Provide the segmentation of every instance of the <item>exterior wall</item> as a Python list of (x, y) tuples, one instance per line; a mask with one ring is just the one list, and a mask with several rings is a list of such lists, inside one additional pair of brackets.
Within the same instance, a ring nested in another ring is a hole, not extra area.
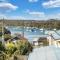
[(57, 41), (54, 41), (53, 43), (55, 47), (58, 47)]
[(38, 42), (39, 47), (40, 46), (43, 46), (43, 42)]
[(48, 36), (47, 39), (49, 42), (49, 46), (53, 45), (57, 47), (57, 41), (55, 40), (50, 36)]
[(48, 36), (47, 39), (49, 42), (49, 46), (52, 45), (52, 40), (51, 36)]
[(33, 45), (36, 46), (38, 45), (38, 41), (33, 41)]
[(35, 46), (38, 46), (38, 42), (37, 43), (36, 41)]
[(56, 40), (53, 40), (53, 45), (56, 47), (60, 47), (60, 41)]
[[(50, 36), (48, 36), (47, 39), (48, 42), (49, 40), (49, 46), (54, 45), (56, 47), (60, 47), (60, 40), (56, 40), (54, 39)], [(36, 46), (38, 46), (40, 43), (37, 41), (33, 41), (33, 45)]]
[(60, 47), (60, 41), (57, 41), (57, 46)]
[(58, 43), (58, 47), (60, 47), (60, 43)]

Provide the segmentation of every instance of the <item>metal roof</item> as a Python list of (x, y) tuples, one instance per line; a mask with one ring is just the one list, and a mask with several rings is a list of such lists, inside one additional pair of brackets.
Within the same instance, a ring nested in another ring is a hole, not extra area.
[(60, 35), (55, 32), (52, 34), (52, 36), (55, 40), (59, 40), (60, 39)]

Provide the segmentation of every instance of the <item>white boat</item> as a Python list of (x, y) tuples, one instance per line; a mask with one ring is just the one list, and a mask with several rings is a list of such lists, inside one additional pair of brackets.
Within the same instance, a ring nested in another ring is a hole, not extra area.
[(57, 29), (52, 29), (55, 30)]
[(42, 31), (43, 31), (43, 28), (39, 29)]

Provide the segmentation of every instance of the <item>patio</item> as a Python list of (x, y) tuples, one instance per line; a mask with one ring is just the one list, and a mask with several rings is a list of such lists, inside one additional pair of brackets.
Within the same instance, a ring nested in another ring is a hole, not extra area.
[(30, 53), (28, 60), (60, 60), (60, 48), (59, 48), (52, 46), (49, 46), (45, 47), (35, 48), (32, 53)]

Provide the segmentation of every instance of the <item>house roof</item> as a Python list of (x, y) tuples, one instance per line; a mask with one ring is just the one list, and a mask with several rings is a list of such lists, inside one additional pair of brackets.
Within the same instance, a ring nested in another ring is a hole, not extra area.
[(37, 40), (40, 41), (47, 40), (47, 38), (45, 37), (41, 37)]
[(33, 39), (33, 41), (37, 41), (41, 38), (47, 38), (48, 35), (41, 35), (38, 37)]
[(56, 32), (55, 32), (51, 35), (54, 39), (55, 40), (59, 40), (60, 39), (60, 35)]

